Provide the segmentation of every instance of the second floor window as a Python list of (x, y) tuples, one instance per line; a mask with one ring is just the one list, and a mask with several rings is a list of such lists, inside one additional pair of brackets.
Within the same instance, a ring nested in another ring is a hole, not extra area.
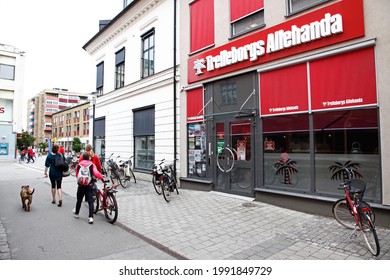
[(123, 87), (124, 87), (125, 71), (125, 48), (123, 48), (115, 54), (115, 88), (117, 89)]
[(0, 79), (14, 80), (15, 76), (15, 66), (11, 65), (4, 64), (0, 64)]
[(142, 53), (141, 72), (142, 78), (144, 78), (154, 74), (155, 58), (154, 59), (155, 49), (155, 33), (154, 29), (153, 29), (142, 36)]
[(232, 33), (232, 37), (248, 32), (261, 27), (265, 26), (264, 17), (264, 0), (245, 0), (245, 5), (243, 5), (242, 0), (230, 0), (230, 13)]
[(97, 69), (96, 86), (97, 96), (99, 96), (103, 95), (103, 91), (104, 77), (104, 62), (102, 62), (97, 65)]
[(287, 13), (289, 14), (293, 14), (312, 7), (317, 5), (321, 3), (327, 2), (329, 0), (287, 0), (287, 9), (288, 9)]

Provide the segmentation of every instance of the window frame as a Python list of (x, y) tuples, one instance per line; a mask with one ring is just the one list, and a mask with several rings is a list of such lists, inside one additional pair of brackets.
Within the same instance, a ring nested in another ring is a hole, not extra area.
[[(256, 11), (246, 16), (232, 22), (231, 23), (230, 27), (231, 37), (232, 38), (238, 37), (244, 34), (246, 34), (255, 30), (261, 29), (261, 28), (265, 27), (266, 23), (265, 25), (264, 7), (263, 9)], [(262, 14), (262, 18), (263, 22), (256, 26), (252, 28), (246, 30), (235, 32), (235, 26), (240, 23), (244, 22), (253, 18), (257, 15), (260, 15), (258, 14)]]
[(104, 79), (104, 61), (103, 61), (96, 65), (96, 88), (97, 96), (99, 96), (103, 95)]
[[(331, 1), (329, 0), (316, 0), (316, 2), (315, 3), (311, 3), (305, 6), (294, 11), (293, 10), (292, 6), (293, 6), (292, 0), (286, 0), (286, 12), (287, 16), (295, 15), (296, 14), (311, 8), (319, 5)], [(308, 0), (295, 0), (297, 1), (301, 1), (303, 2)]]
[(123, 46), (123, 48), (115, 53), (115, 89), (118, 89), (124, 87), (125, 79), (125, 49)]
[[(155, 74), (155, 29), (153, 28), (147, 32), (142, 35), (141, 36), (141, 79), (146, 78)], [(145, 67), (145, 54), (149, 54), (148, 55), (149, 58), (151, 54), (153, 59), (148, 61), (153, 61), (152, 66), (149, 62), (147, 67)], [(147, 49), (145, 49), (145, 45), (146, 41), (148, 41), (148, 45)], [(147, 73), (145, 73), (145, 69), (147, 69)], [(152, 44), (150, 44), (151, 42), (151, 37), (152, 39)]]
[(9, 80), (15, 80), (15, 65), (6, 64), (0, 63), (0, 79)]

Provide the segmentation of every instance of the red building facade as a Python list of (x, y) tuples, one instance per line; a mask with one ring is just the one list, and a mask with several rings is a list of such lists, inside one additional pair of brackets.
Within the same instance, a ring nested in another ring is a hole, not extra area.
[(337, 188), (346, 168), (351, 168), (367, 182), (366, 200), (385, 208), (390, 204), (390, 190), (383, 184), (389, 180), (383, 170), (390, 163), (383, 159), (383, 141), (388, 137), (384, 127), (386, 121), (384, 115), (389, 101), (386, 93), (389, 88), (388, 82), (381, 79), (385, 61), (389, 62), (389, 57), (383, 54), (386, 48), (382, 43), (389, 41), (389, 34), (383, 31), (385, 25), (372, 17), (373, 12), (390, 6), (384, 1), (373, 3), (361, 0), (276, 1), (250, 0), (243, 1), (233, 0), (216, 1), (210, 0), (195, 0), (181, 6), (182, 14), (189, 15), (188, 23), (182, 18), (182, 29), (189, 30), (188, 35), (182, 35), (184, 50), (181, 67), (188, 75), (181, 80), (184, 85), (181, 104), (185, 114), (182, 118), (182, 129), (186, 131), (187, 137), (182, 143), (187, 151), (182, 150), (182, 158), (187, 155), (181, 164), (183, 186), (198, 188), (206, 187), (217, 191), (253, 197), (261, 200), (296, 197), (313, 201), (331, 201), (342, 194)]

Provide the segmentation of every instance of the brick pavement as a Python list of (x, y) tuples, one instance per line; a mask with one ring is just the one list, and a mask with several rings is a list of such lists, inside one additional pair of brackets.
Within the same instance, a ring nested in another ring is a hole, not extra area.
[[(242, 197), (224, 195), (220, 193), (180, 189), (180, 195), (172, 194), (172, 199), (170, 203), (166, 203), (162, 196), (157, 195), (150, 181), (137, 180), (137, 184), (132, 184), (126, 189), (120, 188), (117, 197), (119, 208), (119, 214), (117, 225), (141, 237), (152, 245), (169, 252), (175, 257), (180, 258), (198, 260), (332, 260), (361, 260), (373, 259), (390, 260), (390, 228), (377, 227), (381, 248), (381, 254), (377, 257), (373, 257), (367, 249), (363, 239), (359, 234), (351, 239), (347, 238), (351, 231), (342, 227), (331, 217), (326, 217), (299, 212), (255, 201)], [(0, 260), (11, 258), (6, 237), (6, 233), (0, 221)], [(64, 178), (63, 191), (74, 198), (76, 194), (75, 177)]]
[[(215, 192), (208, 192), (180, 189), (180, 195), (172, 194), (171, 203), (166, 203), (162, 196), (157, 194), (154, 190), (151, 182), (138, 180), (136, 184), (132, 184), (126, 189), (120, 188), (117, 197), (119, 208), (118, 223), (162, 248), (166, 248), (187, 259), (200, 260), (221, 260), (225, 259), (234, 260), (345, 260), (373, 259), (390, 260), (390, 228), (377, 227), (381, 248), (381, 254), (377, 257), (373, 257), (366, 247), (363, 237), (359, 234), (355, 237), (349, 238), (351, 231), (340, 226), (334, 218), (299, 212), (255, 201), (242, 197), (226, 195)], [(72, 185), (70, 191), (75, 193), (75, 189)], [(66, 182), (64, 191), (69, 188)], [(74, 178), (70, 178), (71, 186)]]

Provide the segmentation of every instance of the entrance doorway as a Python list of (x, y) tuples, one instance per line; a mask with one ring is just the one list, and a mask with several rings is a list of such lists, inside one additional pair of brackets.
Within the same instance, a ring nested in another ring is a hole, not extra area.
[(216, 151), (214, 173), (215, 190), (228, 193), (247, 196), (253, 196), (254, 174), (254, 143), (253, 118), (242, 120), (235, 118), (223, 118), (214, 120), (214, 146)]

